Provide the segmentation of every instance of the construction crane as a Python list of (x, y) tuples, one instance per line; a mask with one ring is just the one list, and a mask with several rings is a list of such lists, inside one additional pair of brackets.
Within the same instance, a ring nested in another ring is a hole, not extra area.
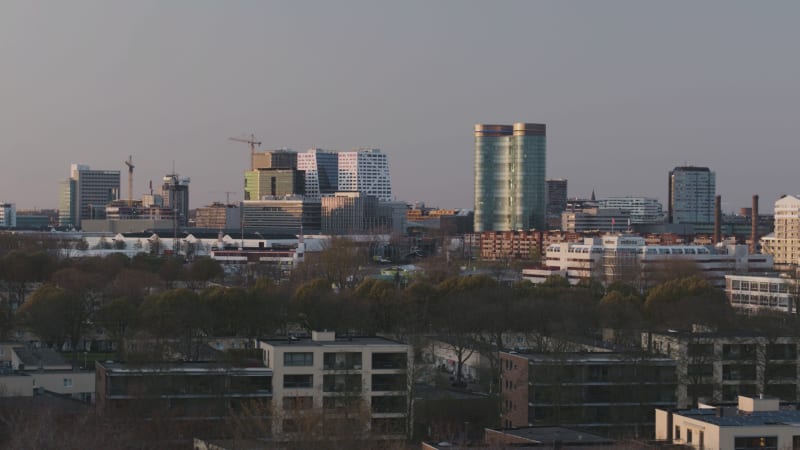
[(255, 150), (256, 146), (260, 146), (261, 142), (255, 140), (255, 135), (251, 134), (249, 139), (245, 139), (232, 137), (228, 138), (233, 141), (242, 142), (246, 143), (250, 145), (251, 155), (251, 169), (249, 170), (254, 170), (254, 158)]
[(125, 164), (128, 168), (128, 207), (131, 208), (132, 206), (133, 196), (132, 192), (133, 188), (133, 171), (135, 166), (133, 164), (131, 155), (130, 154), (128, 160), (124, 161)]

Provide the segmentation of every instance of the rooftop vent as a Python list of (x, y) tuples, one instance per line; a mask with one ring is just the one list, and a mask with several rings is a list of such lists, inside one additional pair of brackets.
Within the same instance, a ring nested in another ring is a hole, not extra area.
[(312, 331), (312, 341), (317, 342), (330, 342), (335, 341), (336, 336), (334, 331), (329, 331), (325, 330), (323, 331)]

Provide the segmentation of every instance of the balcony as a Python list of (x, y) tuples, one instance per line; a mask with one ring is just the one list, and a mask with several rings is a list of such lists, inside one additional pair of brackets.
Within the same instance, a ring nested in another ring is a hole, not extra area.
[(342, 352), (340, 353), (325, 353), (323, 357), (323, 370), (362, 370), (362, 354), (359, 352)]
[(407, 353), (372, 353), (372, 369), (375, 370), (387, 369), (396, 370), (405, 370), (407, 366)]

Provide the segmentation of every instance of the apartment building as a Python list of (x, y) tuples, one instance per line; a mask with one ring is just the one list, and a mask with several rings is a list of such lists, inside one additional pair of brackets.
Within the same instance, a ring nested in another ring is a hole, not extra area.
[[(387, 438), (401, 438), (406, 434), (407, 424), (409, 347), (405, 344), (378, 337), (336, 337), (335, 332), (316, 331), (308, 338), (268, 339), (258, 341), (258, 347), (263, 350), (264, 365), (273, 372), (273, 407), (288, 410), (304, 409), (320, 411), (340, 420), (363, 420), (367, 423), (356, 424), (374, 435)], [(276, 435), (297, 430), (293, 417), (274, 421), (273, 430)]]
[(791, 195), (787, 195), (776, 201), (774, 205), (774, 233), (764, 236), (760, 241), (763, 251), (772, 255), (775, 261), (776, 268), (785, 270), (792, 269), (796, 270), (800, 261), (800, 199)]
[(601, 353), (570, 352), (532, 353), (500, 352), (502, 412), (501, 424), (504, 428), (553, 425), (572, 426), (608, 435), (638, 427), (652, 426), (654, 422), (652, 407), (657, 406), (667, 408), (675, 405), (676, 379), (676, 362), (671, 358), (632, 353), (605, 352)]
[(739, 395), (770, 395), (794, 402), (799, 401), (798, 348), (800, 337), (780, 337), (754, 333), (672, 332), (647, 332), (642, 334), (642, 346), (649, 351), (671, 357), (677, 361), (677, 376), (679, 384), (676, 392), (678, 408), (692, 407), (702, 400), (718, 402), (735, 401)]

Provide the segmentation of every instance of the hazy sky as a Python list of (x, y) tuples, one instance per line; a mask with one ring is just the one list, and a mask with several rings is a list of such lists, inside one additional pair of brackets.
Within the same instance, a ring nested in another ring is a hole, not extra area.
[(679, 164), (707, 165), (717, 172), (717, 188), (727, 212), (749, 205), (752, 193), (762, 195), (762, 211), (768, 211), (781, 193), (798, 193), (800, 94), (800, 1), (690, 1), (384, 1), (55, 1), (5, 0), (0, 5), (0, 200), (15, 202), (18, 208), (57, 207), (59, 180), (67, 177), (70, 162), (123, 171), (123, 196), (128, 196), (124, 160), (134, 155), (136, 198), (175, 166), (182, 176), (189, 176), (192, 208), (225, 198), (225, 191), (241, 191), (250, 150), (227, 137), (256, 134), (265, 149), (287, 147), (301, 151), (313, 146), (343, 150), (359, 146), (379, 147), (388, 154), (396, 198), (444, 207), (473, 207), (473, 123), (545, 122), (548, 127), (547, 177), (569, 179), (569, 196), (643, 195), (666, 199), (667, 171)]

